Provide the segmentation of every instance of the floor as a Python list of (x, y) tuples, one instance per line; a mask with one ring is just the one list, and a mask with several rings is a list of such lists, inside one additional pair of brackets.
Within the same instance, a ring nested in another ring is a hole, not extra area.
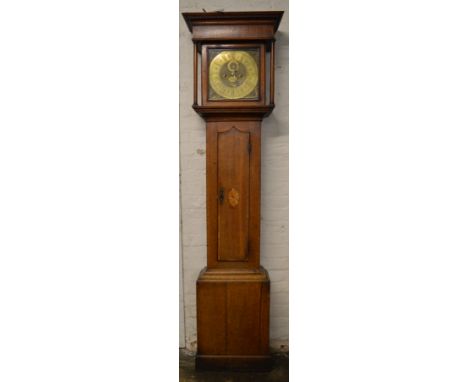
[(289, 360), (287, 354), (277, 354), (273, 355), (273, 369), (268, 372), (211, 372), (206, 371), (200, 372), (195, 371), (195, 356), (186, 352), (181, 349), (179, 360), (179, 382), (287, 382), (289, 379)]

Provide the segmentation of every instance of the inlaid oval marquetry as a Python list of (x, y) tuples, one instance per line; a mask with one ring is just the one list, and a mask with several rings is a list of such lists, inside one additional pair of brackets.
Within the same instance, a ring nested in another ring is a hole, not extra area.
[(232, 207), (236, 207), (239, 203), (240, 196), (238, 191), (236, 189), (232, 188), (229, 192), (228, 197), (229, 203)]

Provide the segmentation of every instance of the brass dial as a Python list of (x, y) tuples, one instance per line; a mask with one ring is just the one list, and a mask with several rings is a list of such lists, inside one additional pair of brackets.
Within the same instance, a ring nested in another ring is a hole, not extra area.
[(252, 55), (245, 51), (237, 50), (227, 50), (221, 52), (214, 57), (209, 66), (209, 77), (210, 85), (215, 92), (224, 99), (238, 99), (245, 98), (251, 94), (257, 88), (258, 82), (258, 67), (256, 62)]

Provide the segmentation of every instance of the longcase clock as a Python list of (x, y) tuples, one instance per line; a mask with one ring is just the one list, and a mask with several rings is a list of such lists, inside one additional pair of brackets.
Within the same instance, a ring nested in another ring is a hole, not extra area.
[(235, 369), (264, 369), (270, 366), (269, 341), (269, 331), (270, 283), (267, 271), (260, 265), (260, 189), (261, 123), (274, 109), (275, 32), (278, 28), (283, 11), (264, 12), (182, 13), (191, 32), (194, 45), (194, 110), (206, 120), (207, 244), (207, 266), (201, 271), (197, 281), (197, 349), (196, 365), (198, 369), (230, 368)]

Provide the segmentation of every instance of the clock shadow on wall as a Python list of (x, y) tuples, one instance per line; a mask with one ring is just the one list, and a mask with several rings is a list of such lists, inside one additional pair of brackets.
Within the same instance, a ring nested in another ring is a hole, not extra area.
[[(182, 13), (192, 35), (193, 47), (193, 109), (206, 121), (206, 210), (207, 232), (207, 266), (201, 270), (196, 283), (197, 348), (196, 370), (269, 370), (271, 366), (270, 343), (270, 280), (268, 272), (260, 263), (261, 126), (263, 119), (269, 116), (275, 106), (275, 34), (283, 15), (282, 11), (262, 12), (224, 12)], [(276, 128), (274, 133), (281, 133), (276, 121), (271, 121), (268, 125)]]

